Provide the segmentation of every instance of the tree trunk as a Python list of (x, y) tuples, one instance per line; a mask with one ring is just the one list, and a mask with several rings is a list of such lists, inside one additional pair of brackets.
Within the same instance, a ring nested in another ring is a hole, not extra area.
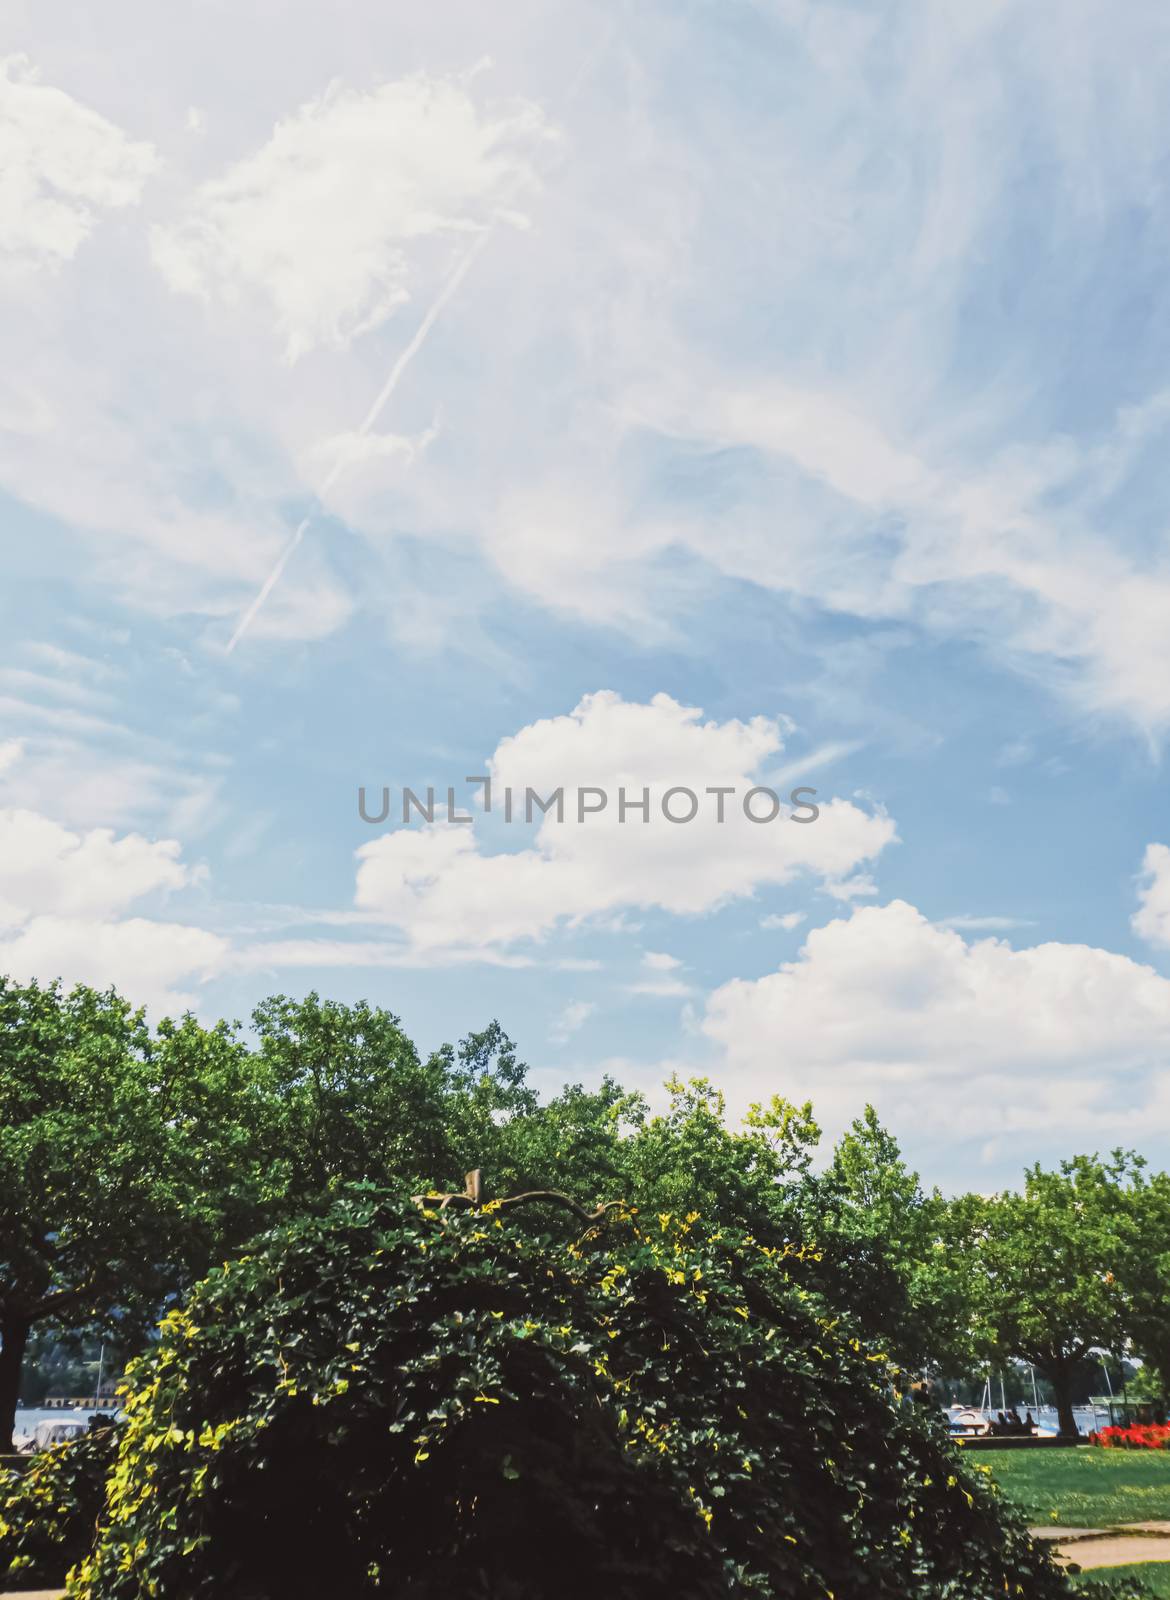
[(0, 1324), (0, 1454), (12, 1453), (15, 1413), (20, 1392), (20, 1383), (23, 1360), (31, 1328), (31, 1321), (11, 1318)]
[(1058, 1430), (1061, 1436), (1074, 1437), (1080, 1435), (1074, 1414), (1072, 1399), (1072, 1372), (1069, 1366), (1061, 1362), (1050, 1365), (1047, 1370), (1041, 1369), (1051, 1385), (1058, 1415)]

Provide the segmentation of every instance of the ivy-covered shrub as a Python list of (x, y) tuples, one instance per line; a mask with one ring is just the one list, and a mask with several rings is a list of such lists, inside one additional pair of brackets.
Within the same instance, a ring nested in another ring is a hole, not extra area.
[(111, 1425), (40, 1453), (22, 1470), (0, 1469), (0, 1590), (36, 1589), (63, 1585), (69, 1569), (92, 1550), (98, 1517), (105, 1499), (106, 1482), (116, 1455), (119, 1429)]
[(492, 1208), (441, 1217), (375, 1194), (349, 1196), (328, 1217), (295, 1224), (206, 1280), (134, 1371), (126, 1431), (96, 1549), (69, 1582), (78, 1600), (291, 1600), (303, 1596), (460, 1600), (669, 1600), (758, 1595), (781, 1600), (1043, 1600), (1068, 1594), (1067, 1583), (981, 1474), (959, 1461), (937, 1420), (895, 1402), (884, 1357), (855, 1340), (790, 1276), (784, 1254), (690, 1216), (620, 1217), (569, 1246), (535, 1236), (532, 1213), (506, 1219)]

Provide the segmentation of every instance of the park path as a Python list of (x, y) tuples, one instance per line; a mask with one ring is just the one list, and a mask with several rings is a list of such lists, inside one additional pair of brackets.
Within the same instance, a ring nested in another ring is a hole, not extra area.
[(1034, 1537), (1054, 1546), (1054, 1556), (1064, 1564), (1073, 1563), (1087, 1570), (1140, 1562), (1170, 1561), (1170, 1521), (1152, 1521), (1097, 1529), (1091, 1528), (1037, 1527), (1029, 1530)]

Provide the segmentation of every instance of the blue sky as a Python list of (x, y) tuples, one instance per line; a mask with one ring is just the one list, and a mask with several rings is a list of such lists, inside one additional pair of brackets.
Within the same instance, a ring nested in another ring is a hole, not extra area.
[[(841, 5), (772, 0), (711, 4), (455, 3), (404, 13), (356, 0), (342, 18), (209, 1), (180, 15), (116, 0), (91, 20), (1, 3), (0, 171), (0, 965), (20, 975), (116, 984), (152, 1009), (245, 1018), (264, 993), (319, 990), (392, 1007), (424, 1050), (499, 1016), (546, 1087), (611, 1072), (655, 1095), (670, 1071), (710, 1075), (735, 1113), (775, 1093), (813, 1101), (830, 1136), (872, 1100), (930, 1181), (998, 1186), (1030, 1160), (1123, 1143), (1165, 1162), (1170, 1141), (1170, 840), (1164, 764), (1170, 709), (1170, 568), (1166, 545), (1170, 20), (1157, 4)], [(454, 786), (490, 769), (499, 784), (606, 788), (610, 814), (587, 822), (370, 827), (357, 816), (356, 788)], [(613, 821), (616, 790), (812, 784), (823, 812), (812, 826)]]

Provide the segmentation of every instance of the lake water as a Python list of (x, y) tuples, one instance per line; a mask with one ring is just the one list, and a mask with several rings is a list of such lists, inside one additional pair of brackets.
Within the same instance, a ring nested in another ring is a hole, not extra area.
[[(1088, 1407), (1074, 1407), (1074, 1415), (1079, 1431), (1085, 1434), (1108, 1425), (1109, 1417), (1107, 1410)], [(1034, 1420), (1041, 1425), (1055, 1428), (1057, 1424), (1057, 1413), (1054, 1407), (1028, 1407), (1022, 1404), (1015, 1407), (1022, 1417), (1027, 1410), (1031, 1410)], [(983, 1408), (982, 1414), (991, 1420), (995, 1420), (999, 1407), (989, 1409)], [(970, 1410), (979, 1411), (980, 1407), (971, 1407)]]
[[(16, 1434), (31, 1435), (37, 1423), (43, 1420), (58, 1421), (73, 1418), (87, 1421), (96, 1412), (96, 1408), (66, 1409), (27, 1408), (16, 1411)], [(1081, 1433), (1087, 1433), (1108, 1424), (1108, 1413), (1102, 1410), (1096, 1412), (1086, 1407), (1073, 1410)], [(1056, 1427), (1056, 1413), (1054, 1408), (1041, 1407), (1032, 1411), (1036, 1421), (1047, 1426)], [(996, 1414), (994, 1408), (987, 1415), (993, 1419)]]
[[(42, 1421), (55, 1421), (78, 1420), (88, 1423), (89, 1418), (98, 1413), (98, 1407), (88, 1408), (18, 1408), (16, 1412), (15, 1431), (17, 1435), (31, 1436), (37, 1424)], [(107, 1415), (111, 1407), (108, 1403), (103, 1409)]]

